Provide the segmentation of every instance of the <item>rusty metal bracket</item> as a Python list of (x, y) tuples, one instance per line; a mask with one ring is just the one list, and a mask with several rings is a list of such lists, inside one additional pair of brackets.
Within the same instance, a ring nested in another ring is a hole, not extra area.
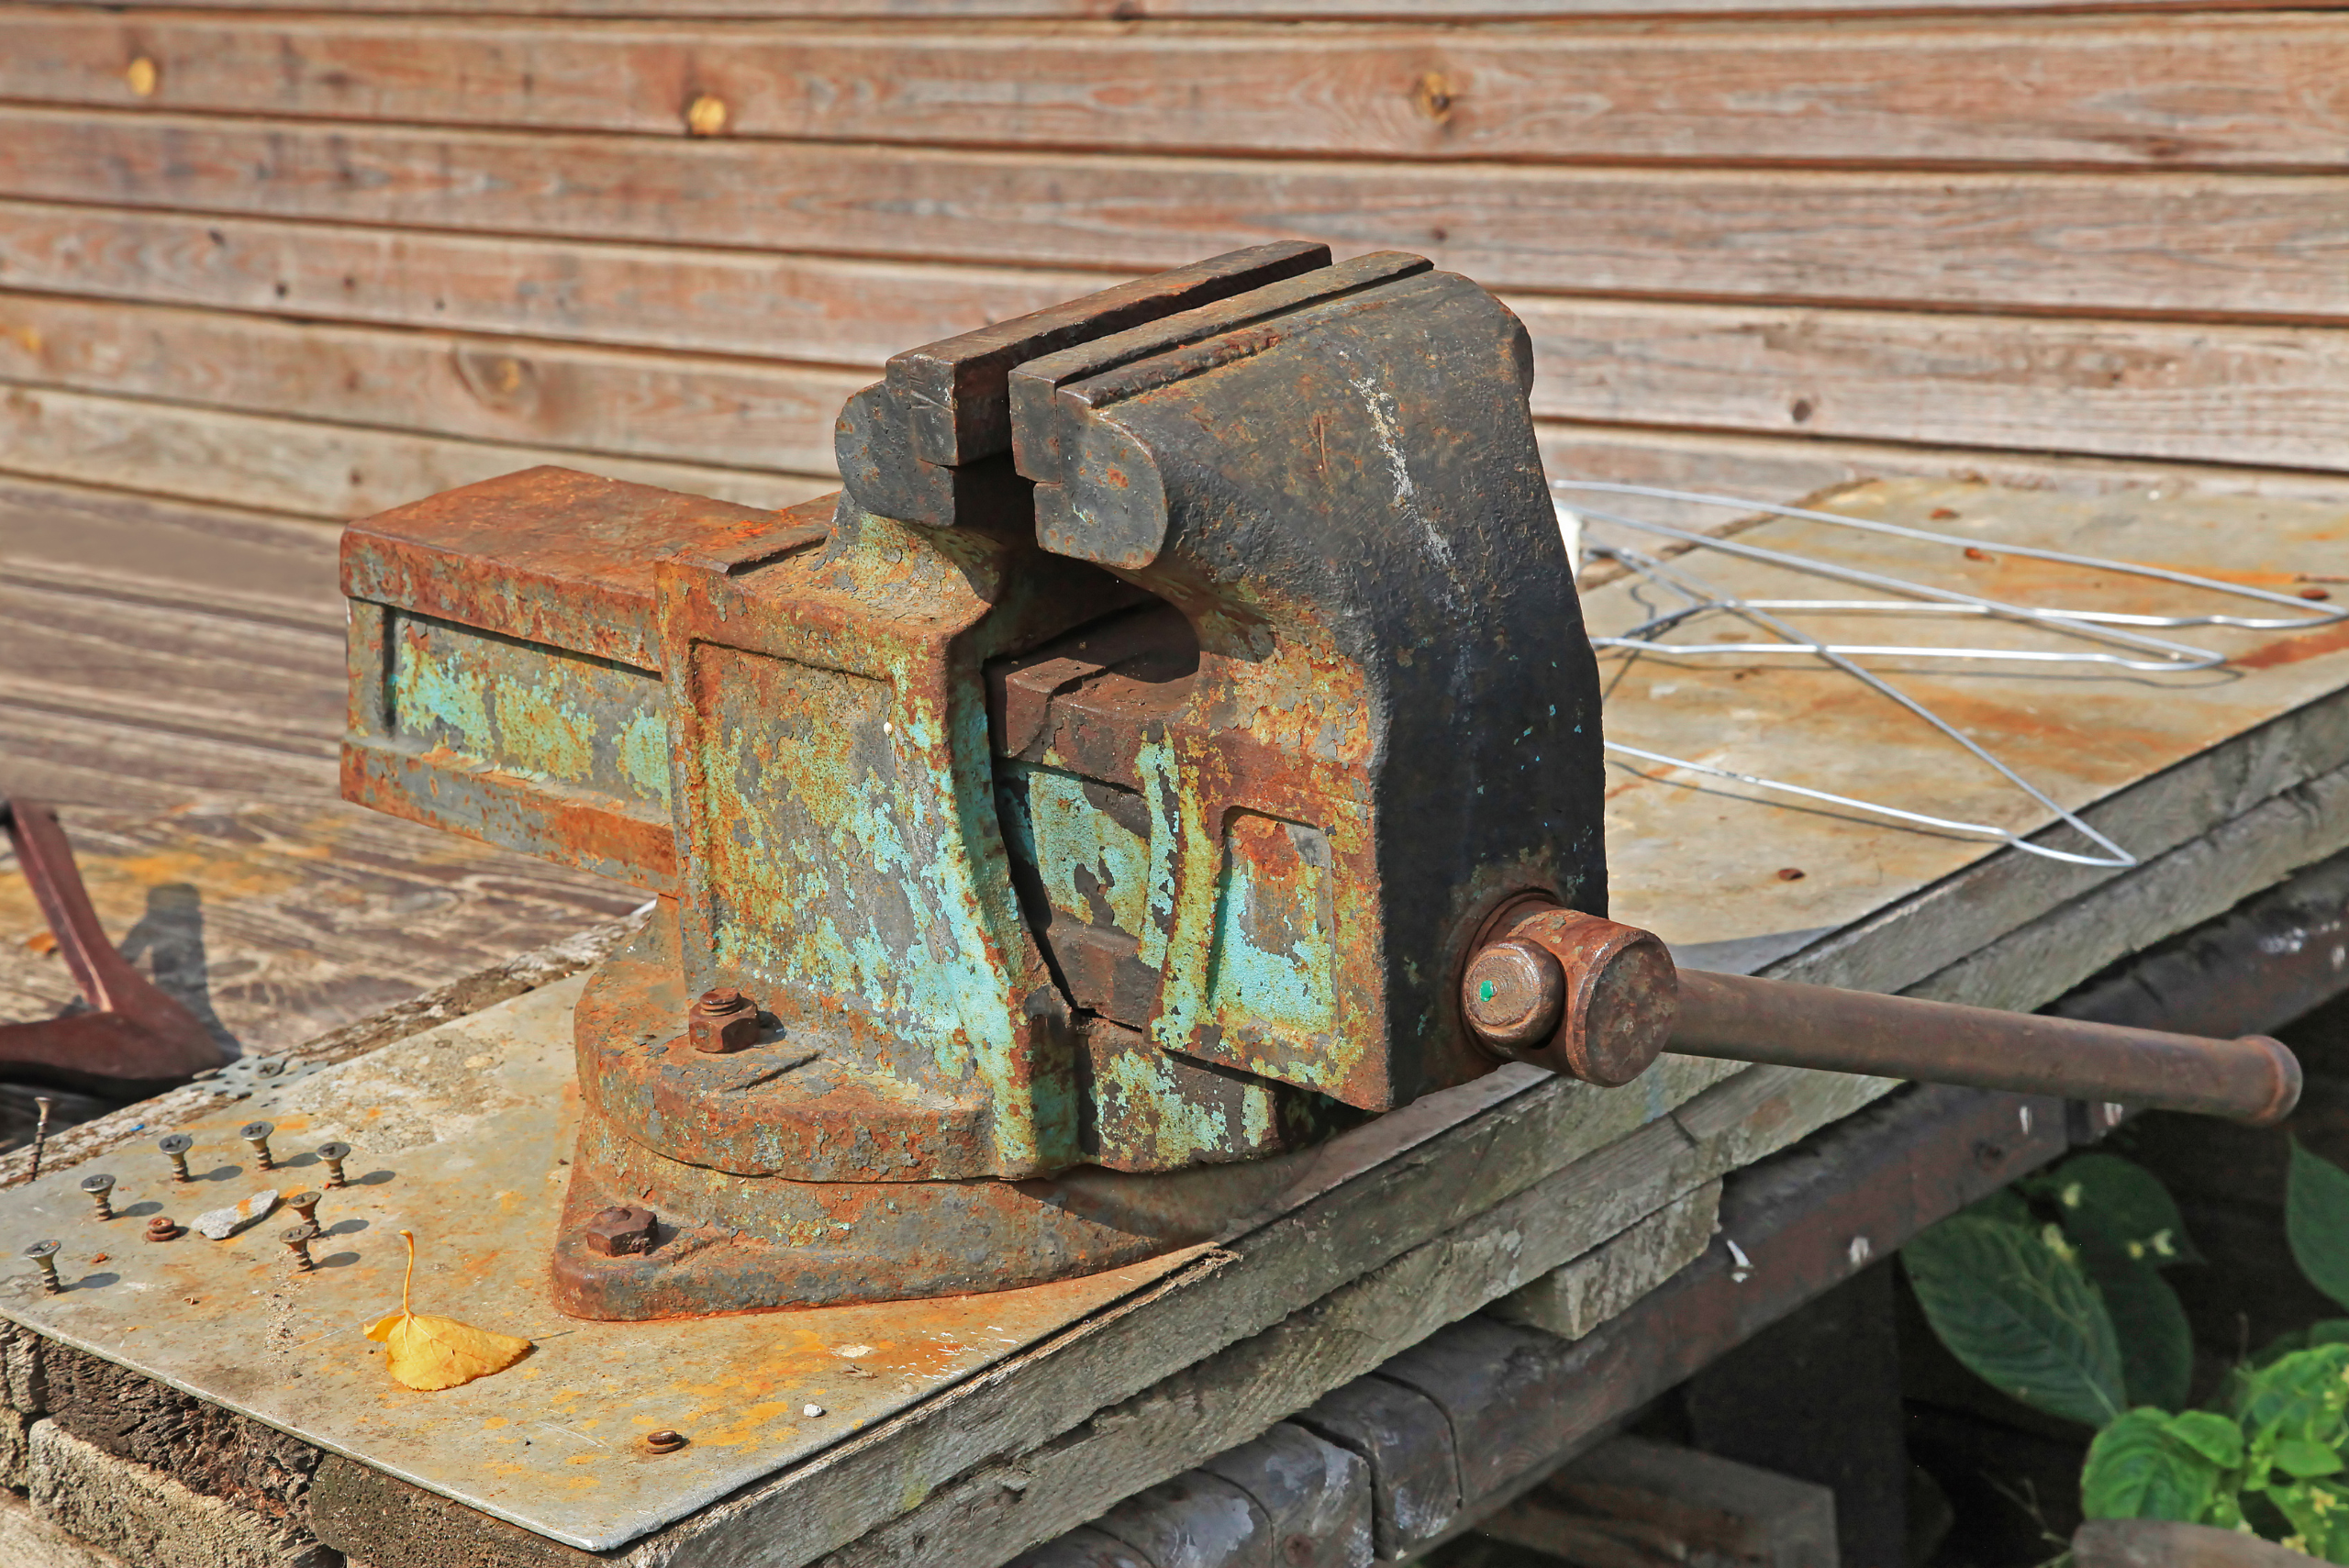
[(55, 1018), (0, 1026), (0, 1073), (125, 1098), (138, 1098), (182, 1082), (227, 1060), (217, 1040), (189, 1010), (139, 973), (106, 938), (54, 810), (30, 801), (0, 801), (0, 828), (5, 828), (17, 862), (89, 1010)]

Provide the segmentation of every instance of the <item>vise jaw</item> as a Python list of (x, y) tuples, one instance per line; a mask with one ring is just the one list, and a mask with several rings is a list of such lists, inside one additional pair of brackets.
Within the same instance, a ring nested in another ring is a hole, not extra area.
[[(575, 1014), (583, 1124), (553, 1267), (560, 1303), (582, 1316), (627, 1318), (998, 1289), (1108, 1268), (1208, 1236), (1292, 1180), (1297, 1154), (1335, 1130), (1492, 1068), (1453, 999), (1479, 934), (1532, 903), (1604, 914), (1598, 682), (1529, 420), (1530, 345), (1517, 318), (1476, 285), (1397, 253), (1332, 264), (1323, 247), (1284, 243), (1233, 253), (899, 355), (841, 415), (841, 495), (773, 514), (547, 468), (464, 488), (352, 525), (343, 549), (353, 636), (344, 793), (367, 805), (630, 882), (658, 898), (646, 932), (594, 975)], [(611, 1256), (579, 1243), (596, 1212), (625, 1202), (658, 1215), (650, 1250)]]

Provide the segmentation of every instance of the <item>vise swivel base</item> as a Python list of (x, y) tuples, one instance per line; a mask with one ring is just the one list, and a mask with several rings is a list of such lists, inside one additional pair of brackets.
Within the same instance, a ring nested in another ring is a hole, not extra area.
[[(1659, 941), (1605, 920), (1598, 685), (1528, 414), (1531, 345), (1514, 316), (1475, 284), (1394, 252), (1332, 264), (1324, 247), (1291, 242), (1236, 252), (896, 356), (838, 421), (842, 494), (774, 514), (547, 468), (464, 488), (352, 525), (342, 555), (352, 627), (344, 794), (369, 806), (630, 882), (656, 896), (653, 918), (591, 982), (574, 1015), (583, 1118), (552, 1266), (557, 1304), (583, 1318), (633, 1318), (996, 1290), (1102, 1271), (1208, 1238), (1292, 1183), (1301, 1153), (1339, 1129), (1516, 1059), (1619, 1084), (1671, 1049), (2016, 1086), (2087, 1083), (2099, 1098), (2274, 1116), (2297, 1088), (2296, 1067), (2272, 1041), (2209, 1042), (1675, 972)], [(1831, 998), (1842, 1057), (1810, 1025)]]

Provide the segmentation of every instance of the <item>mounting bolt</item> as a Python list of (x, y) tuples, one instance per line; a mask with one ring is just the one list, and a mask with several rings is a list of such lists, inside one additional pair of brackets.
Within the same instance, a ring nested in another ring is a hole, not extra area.
[(308, 1273), (314, 1271), (315, 1263), (309, 1252), (309, 1245), (319, 1234), (318, 1227), (306, 1223), (281, 1232), (281, 1240), (293, 1254), (295, 1273)]
[(82, 1179), (79, 1184), (81, 1190), (90, 1196), (99, 1221), (108, 1221), (116, 1217), (109, 1199), (116, 1179), (106, 1173), (95, 1173)]
[(633, 1204), (607, 1207), (591, 1218), (582, 1229), (582, 1241), (587, 1251), (600, 1256), (614, 1257), (643, 1254), (654, 1250), (657, 1218), (651, 1209)]
[(192, 1137), (184, 1133), (171, 1133), (158, 1140), (158, 1148), (171, 1160), (173, 1170), (173, 1181), (180, 1183), (188, 1183), (194, 1180), (188, 1165), (187, 1156), (194, 1144)]
[(157, 1215), (148, 1221), (145, 1230), (146, 1239), (150, 1241), (161, 1242), (174, 1240), (183, 1233), (183, 1229), (167, 1216)]
[(316, 1225), (315, 1210), (321, 1199), (321, 1195), (314, 1191), (302, 1191), (290, 1195), (284, 1200), (286, 1206), (295, 1211), (305, 1225)]
[(255, 1121), (241, 1127), (238, 1135), (247, 1142), (252, 1151), (259, 1169), (262, 1171), (273, 1170), (276, 1166), (267, 1141), (276, 1129), (273, 1123)]
[(332, 1141), (319, 1147), (316, 1151), (317, 1155), (328, 1167), (328, 1175), (324, 1186), (329, 1190), (344, 1188), (348, 1184), (344, 1175), (343, 1163), (352, 1151), (349, 1144), (339, 1141)]
[(1462, 988), (1463, 1011), (1471, 1029), (1481, 1042), (1506, 1057), (1543, 1043), (1557, 1028), (1565, 1001), (1566, 976), (1557, 958), (1532, 941), (1513, 939), (1492, 943), (1477, 952), (1468, 963)]
[(760, 1031), (758, 1005), (737, 988), (718, 988), (704, 992), (689, 1010), (688, 1033), (693, 1049), (703, 1053), (724, 1053), (741, 1050), (756, 1042)]
[(63, 1287), (59, 1276), (54, 1256), (61, 1245), (58, 1241), (51, 1240), (33, 1242), (25, 1248), (22, 1255), (33, 1261), (41, 1271), (44, 1293), (52, 1295), (61, 1293)]
[(687, 1439), (681, 1433), (672, 1429), (659, 1429), (645, 1434), (641, 1440), (646, 1450), (654, 1454), (667, 1454), (677, 1451), (687, 1445)]

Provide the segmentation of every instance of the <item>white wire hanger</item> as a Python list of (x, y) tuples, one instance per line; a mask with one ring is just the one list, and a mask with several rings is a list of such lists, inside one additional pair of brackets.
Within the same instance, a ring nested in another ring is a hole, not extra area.
[[(1589, 545), (1583, 553), (1616, 561), (1651, 585), (1681, 600), (1618, 635), (1591, 638), (1594, 647), (1634, 653), (1798, 657), (1821, 660), (1903, 707), (1983, 762), (2103, 852), (2088, 854), (2034, 842), (1998, 826), (1918, 812), (1608, 741), (1605, 750), (1663, 767), (1693, 772), (1933, 829), (2002, 842), (2021, 851), (2076, 865), (2120, 870), (2140, 863), (2137, 858), (2053, 798), (1928, 706), (1853, 660), (1856, 655), (2030, 663), (2094, 663), (2146, 673), (2182, 673), (2222, 665), (2225, 655), (2137, 630), (2206, 627), (2298, 630), (2349, 618), (2349, 607), (2316, 609), (2297, 597), (2175, 570), (2001, 542), (1998, 552), (2290, 606), (2300, 614), (2290, 619), (2229, 615), (2161, 616), (2021, 605), (1585, 506), (1568, 507), (1553, 496), (1563, 528), (1578, 535), (1581, 516), (1729, 555), (1884, 591), (1895, 597), (1862, 600), (1745, 598), (1720, 591), (1687, 567), (1623, 545)], [(2103, 651), (1827, 642), (1803, 635), (1774, 611), (1977, 617), (2020, 624), (2107, 646)], [(1965, 548), (1974, 541), (1935, 531), (1723, 495), (1598, 481), (1555, 481), (1552, 490), (1633, 495), (1776, 515), (1866, 532)], [(1705, 618), (1722, 615), (1771, 632), (1775, 641), (1663, 642), (1663, 635)]]

